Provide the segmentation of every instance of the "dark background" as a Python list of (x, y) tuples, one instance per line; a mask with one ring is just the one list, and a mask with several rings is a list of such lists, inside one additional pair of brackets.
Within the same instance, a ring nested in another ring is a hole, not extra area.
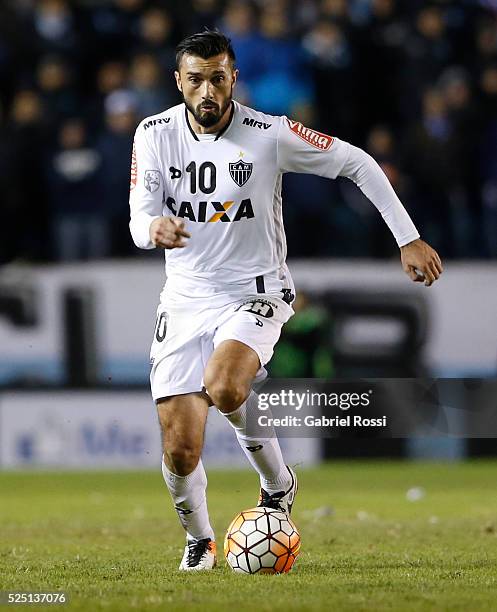
[[(480, 259), (497, 257), (497, 3), (489, 1), (302, 0), (247, 1), (195, 0), (178, 2), (138, 0), (2, 0), (0, 8), (0, 260), (59, 261), (148, 255), (134, 248), (127, 228), (130, 151), (134, 129), (141, 118), (161, 111), (179, 101), (173, 78), (175, 44), (184, 36), (207, 27), (218, 27), (232, 38), (241, 71), (237, 99), (269, 114), (284, 114), (367, 149), (382, 166), (422, 234), (445, 258)], [(285, 177), (285, 214), (290, 256), (398, 258), (397, 246), (375, 209), (348, 180), (330, 181), (311, 176), (289, 175)]]

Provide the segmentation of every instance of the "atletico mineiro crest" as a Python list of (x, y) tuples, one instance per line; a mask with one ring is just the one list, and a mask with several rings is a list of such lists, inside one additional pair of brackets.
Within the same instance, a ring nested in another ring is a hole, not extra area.
[(229, 171), (232, 178), (237, 185), (241, 187), (246, 183), (252, 174), (253, 164), (245, 162), (240, 159), (237, 162), (229, 163)]

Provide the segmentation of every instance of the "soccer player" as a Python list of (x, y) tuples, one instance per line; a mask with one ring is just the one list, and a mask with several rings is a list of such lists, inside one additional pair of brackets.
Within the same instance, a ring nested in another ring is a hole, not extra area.
[(380, 212), (397, 241), (404, 270), (412, 280), (431, 285), (443, 271), (438, 253), (420, 239), (416, 228), (377, 163), (360, 148), (307, 127), (287, 117), (270, 116), (232, 100), (238, 73), (230, 40), (217, 31), (205, 31), (185, 38), (177, 47), (175, 79), (184, 103), (142, 121), (136, 130), (132, 158), (130, 196), (130, 229), (135, 244), (142, 249), (164, 248), (167, 280), (160, 297), (151, 355), (151, 391), (157, 406), (163, 441), (162, 472), (187, 538), (180, 570), (212, 569), (216, 562), (216, 545), (206, 506), (206, 474), (200, 458), (208, 409), (213, 404), (228, 419), (248, 460), (260, 476), (259, 504), (290, 512), (297, 489), (296, 475), (284, 462), (276, 436), (258, 436), (248, 425), (257, 414), (257, 397), (251, 385), (263, 377), (284, 323), (293, 315), (294, 284), (286, 264), (286, 246), (282, 214), (281, 182), (283, 172), (311, 173), (330, 178), (344, 176), (354, 181)]

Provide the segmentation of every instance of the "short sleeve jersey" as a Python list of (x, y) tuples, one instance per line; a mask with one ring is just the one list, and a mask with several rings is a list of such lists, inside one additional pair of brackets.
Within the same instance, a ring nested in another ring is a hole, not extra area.
[(214, 139), (204, 140), (191, 129), (184, 104), (143, 120), (137, 128), (134, 141), (130, 192), (131, 230), (136, 243), (143, 248), (152, 248), (148, 232), (153, 217), (170, 215), (182, 218), (191, 237), (186, 248), (165, 250), (167, 278), (188, 279), (218, 287), (246, 284), (258, 277), (282, 277), (287, 253), (283, 222), (281, 189), (283, 172), (311, 173), (330, 178), (336, 178), (347, 160), (350, 144), (308, 128), (283, 116), (270, 116), (233, 101), (228, 125)]

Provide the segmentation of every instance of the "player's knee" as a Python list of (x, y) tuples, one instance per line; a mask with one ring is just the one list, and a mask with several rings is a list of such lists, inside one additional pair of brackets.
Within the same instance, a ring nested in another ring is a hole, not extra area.
[(210, 380), (205, 380), (206, 390), (211, 399), (217, 408), (224, 412), (230, 412), (237, 409), (243, 403), (247, 396), (248, 391), (244, 385), (233, 379), (220, 377), (222, 378)]
[(191, 473), (196, 467), (200, 459), (201, 451), (202, 450), (187, 446), (176, 445), (164, 450), (164, 458), (169, 470), (180, 476), (185, 476)]

